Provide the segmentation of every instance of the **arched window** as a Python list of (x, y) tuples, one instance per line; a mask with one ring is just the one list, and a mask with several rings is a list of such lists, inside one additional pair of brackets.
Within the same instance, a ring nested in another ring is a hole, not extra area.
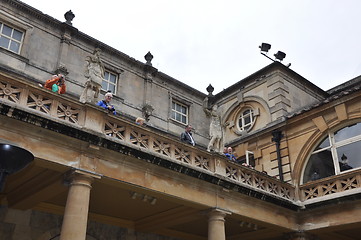
[(313, 151), (306, 166), (303, 177), (303, 183), (323, 178), (361, 167), (361, 123), (357, 123), (338, 130), (334, 132), (330, 132)]
[(240, 131), (247, 131), (252, 127), (255, 120), (254, 113), (252, 109), (251, 108), (247, 108), (242, 110), (238, 119), (238, 126)]

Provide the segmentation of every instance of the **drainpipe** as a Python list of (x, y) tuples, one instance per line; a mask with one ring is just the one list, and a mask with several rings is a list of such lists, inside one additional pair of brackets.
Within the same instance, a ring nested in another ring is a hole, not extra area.
[(281, 181), (284, 181), (283, 175), (282, 164), (280, 148), (280, 144), (281, 140), (283, 137), (284, 136), (281, 131), (277, 130), (272, 132), (272, 137), (273, 135), (272, 141), (275, 142), (276, 146), (276, 150), (278, 163), (279, 176)]

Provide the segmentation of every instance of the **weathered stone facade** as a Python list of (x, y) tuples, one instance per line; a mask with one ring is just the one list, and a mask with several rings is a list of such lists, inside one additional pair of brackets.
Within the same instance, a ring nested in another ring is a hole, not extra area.
[[(254, 239), (258, 240), (293, 239), (359, 239), (361, 221), (360, 207), (361, 163), (354, 152), (361, 140), (358, 127), (361, 122), (361, 77), (356, 78), (328, 91), (324, 91), (281, 63), (275, 62), (214, 95), (210, 86), (206, 95), (159, 71), (151, 65), (152, 55), (148, 52), (143, 63), (85, 34), (71, 24), (71, 12), (65, 22), (60, 22), (17, 0), (6, 0), (1, 3), (0, 23), (9, 29), (23, 34), (17, 49), (0, 47), (0, 147), (9, 144), (28, 150), (35, 159), (21, 171), (6, 176), (4, 188), (0, 194), (0, 239), (21, 240), (70, 239), (77, 240), (123, 239), (128, 240), (191, 240)], [(107, 72), (116, 78), (113, 102), (119, 114), (114, 115), (92, 103), (83, 103), (78, 100), (87, 79), (84, 74), (85, 60), (97, 47), (101, 50), (101, 59)], [(211, 104), (217, 104), (223, 130), (223, 143), (234, 148), (238, 161), (245, 161), (250, 167), (229, 160), (221, 154), (206, 150), (208, 144), (210, 120), (203, 109), (206, 96)], [(38, 86), (57, 72), (66, 75), (67, 93), (60, 95)], [(179, 136), (188, 122), (194, 126), (195, 147), (180, 142)], [(308, 165), (314, 158), (316, 163), (327, 162), (324, 168), (333, 173), (314, 179), (307, 179), (314, 169)], [(337, 161), (348, 159), (354, 167), (343, 172)], [(337, 140), (337, 133), (352, 127), (354, 134)], [(147, 119), (145, 126), (136, 125), (134, 119), (141, 116)], [(9, 36), (10, 41), (17, 42), (17, 38)], [(323, 146), (324, 139), (331, 139)]]

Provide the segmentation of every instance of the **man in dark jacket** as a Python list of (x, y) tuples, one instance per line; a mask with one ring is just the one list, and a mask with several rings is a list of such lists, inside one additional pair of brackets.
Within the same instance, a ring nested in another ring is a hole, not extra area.
[(189, 123), (185, 128), (185, 132), (182, 133), (180, 138), (182, 142), (188, 143), (189, 144), (193, 146), (195, 146), (195, 142), (192, 135), (191, 130), (192, 132), (192, 127)]

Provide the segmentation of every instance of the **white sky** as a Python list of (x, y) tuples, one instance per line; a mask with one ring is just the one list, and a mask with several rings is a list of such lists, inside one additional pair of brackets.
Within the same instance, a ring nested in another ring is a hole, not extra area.
[(269, 59), (261, 55), (258, 46), (263, 42), (273, 44), (269, 53), (271, 57), (279, 50), (287, 54), (283, 64), (292, 63), (291, 68), (321, 88), (327, 90), (361, 74), (361, 13), (361, 0), (355, 0), (197, 0), (104, 0), (100, 1), (80, 0), (63, 0), (59, 1), (43, 0), (22, 0), (27, 4), (63, 22), (65, 12), (71, 10), (75, 15), (72, 24), (80, 31), (144, 63), (144, 56), (149, 50), (153, 55), (152, 65), (160, 71), (184, 83), (205, 93), (207, 85), (212, 84), (217, 93), (271, 63)]

